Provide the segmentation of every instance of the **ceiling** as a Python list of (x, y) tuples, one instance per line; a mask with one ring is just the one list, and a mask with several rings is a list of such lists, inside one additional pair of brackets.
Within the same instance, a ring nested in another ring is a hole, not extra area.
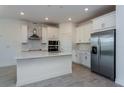
[[(67, 22), (69, 17), (73, 18), (72, 19), (72, 22), (76, 22), (76, 23), (88, 20), (88, 19), (93, 18), (99, 15), (104, 14), (111, 11), (115, 10), (115, 6), (109, 5), (5, 5), (7, 6), (3, 5), (0, 5), (0, 18), (11, 18), (25, 20), (34, 22), (38, 23), (47, 22), (54, 23), (58, 23)], [(22, 10), (25, 14), (23, 16), (19, 14)], [(45, 21), (44, 17), (48, 17), (50, 19), (47, 21)], [(85, 13), (84, 8), (88, 8), (89, 10), (86, 12)]]

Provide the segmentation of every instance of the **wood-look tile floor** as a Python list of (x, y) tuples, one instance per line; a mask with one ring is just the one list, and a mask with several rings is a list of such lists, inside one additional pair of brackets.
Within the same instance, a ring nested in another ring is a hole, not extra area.
[[(74, 64), (73, 65), (72, 70), (73, 68), (73, 73), (71, 74), (65, 75), (58, 77), (42, 81), (41, 81), (34, 83), (23, 86), (24, 87), (119, 87), (121, 86), (114, 83), (114, 82), (106, 78), (96, 74), (92, 72), (88, 69), (80, 65)], [(0, 68), (0, 87), (15, 87), (16, 85), (16, 66), (12, 66), (10, 67)]]

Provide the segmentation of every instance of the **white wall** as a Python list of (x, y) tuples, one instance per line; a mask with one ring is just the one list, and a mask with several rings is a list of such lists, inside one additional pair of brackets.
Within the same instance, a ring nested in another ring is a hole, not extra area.
[(63, 51), (70, 52), (72, 52), (72, 40), (73, 42), (72, 36), (72, 32), (73, 32), (75, 27), (73, 23), (67, 22), (69, 23), (63, 23), (59, 24), (59, 33), (60, 47), (62, 48), (59, 48)]
[(117, 28), (116, 35), (116, 83), (120, 84), (124, 86), (124, 41), (123, 43), (124, 37), (124, 19), (123, 21), (124, 17), (124, 6), (117, 6), (116, 12), (117, 10), (116, 15), (116, 24)]
[(20, 27), (21, 29), (21, 24), (25, 24), (25, 22), (17, 20), (4, 19), (0, 19), (0, 67), (4, 66), (15, 65), (16, 63), (16, 62), (15, 58), (18, 53), (20, 53), (21, 49), (21, 32)]

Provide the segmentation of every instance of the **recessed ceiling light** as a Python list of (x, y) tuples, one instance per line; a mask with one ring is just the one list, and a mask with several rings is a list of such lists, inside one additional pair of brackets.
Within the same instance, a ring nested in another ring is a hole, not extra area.
[(87, 8), (85, 8), (84, 11), (86, 12), (90, 9)]
[(20, 12), (20, 15), (24, 15), (24, 12)]
[(48, 19), (48, 17), (45, 17), (46, 22)]
[(67, 19), (70, 21), (73, 19), (69, 18)]

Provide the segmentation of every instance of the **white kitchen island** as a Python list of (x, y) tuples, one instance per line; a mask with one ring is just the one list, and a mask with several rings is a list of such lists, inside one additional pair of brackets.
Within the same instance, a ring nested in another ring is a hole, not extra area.
[(72, 57), (71, 53), (64, 52), (58, 53), (53, 53), (37, 51), (34, 51), (30, 52), (23, 52), (16, 58), (17, 62), (17, 81), (16, 85), (19, 86), (21, 86), (27, 84), (32, 83), (43, 80), (52, 78), (66, 74), (72, 73)]

